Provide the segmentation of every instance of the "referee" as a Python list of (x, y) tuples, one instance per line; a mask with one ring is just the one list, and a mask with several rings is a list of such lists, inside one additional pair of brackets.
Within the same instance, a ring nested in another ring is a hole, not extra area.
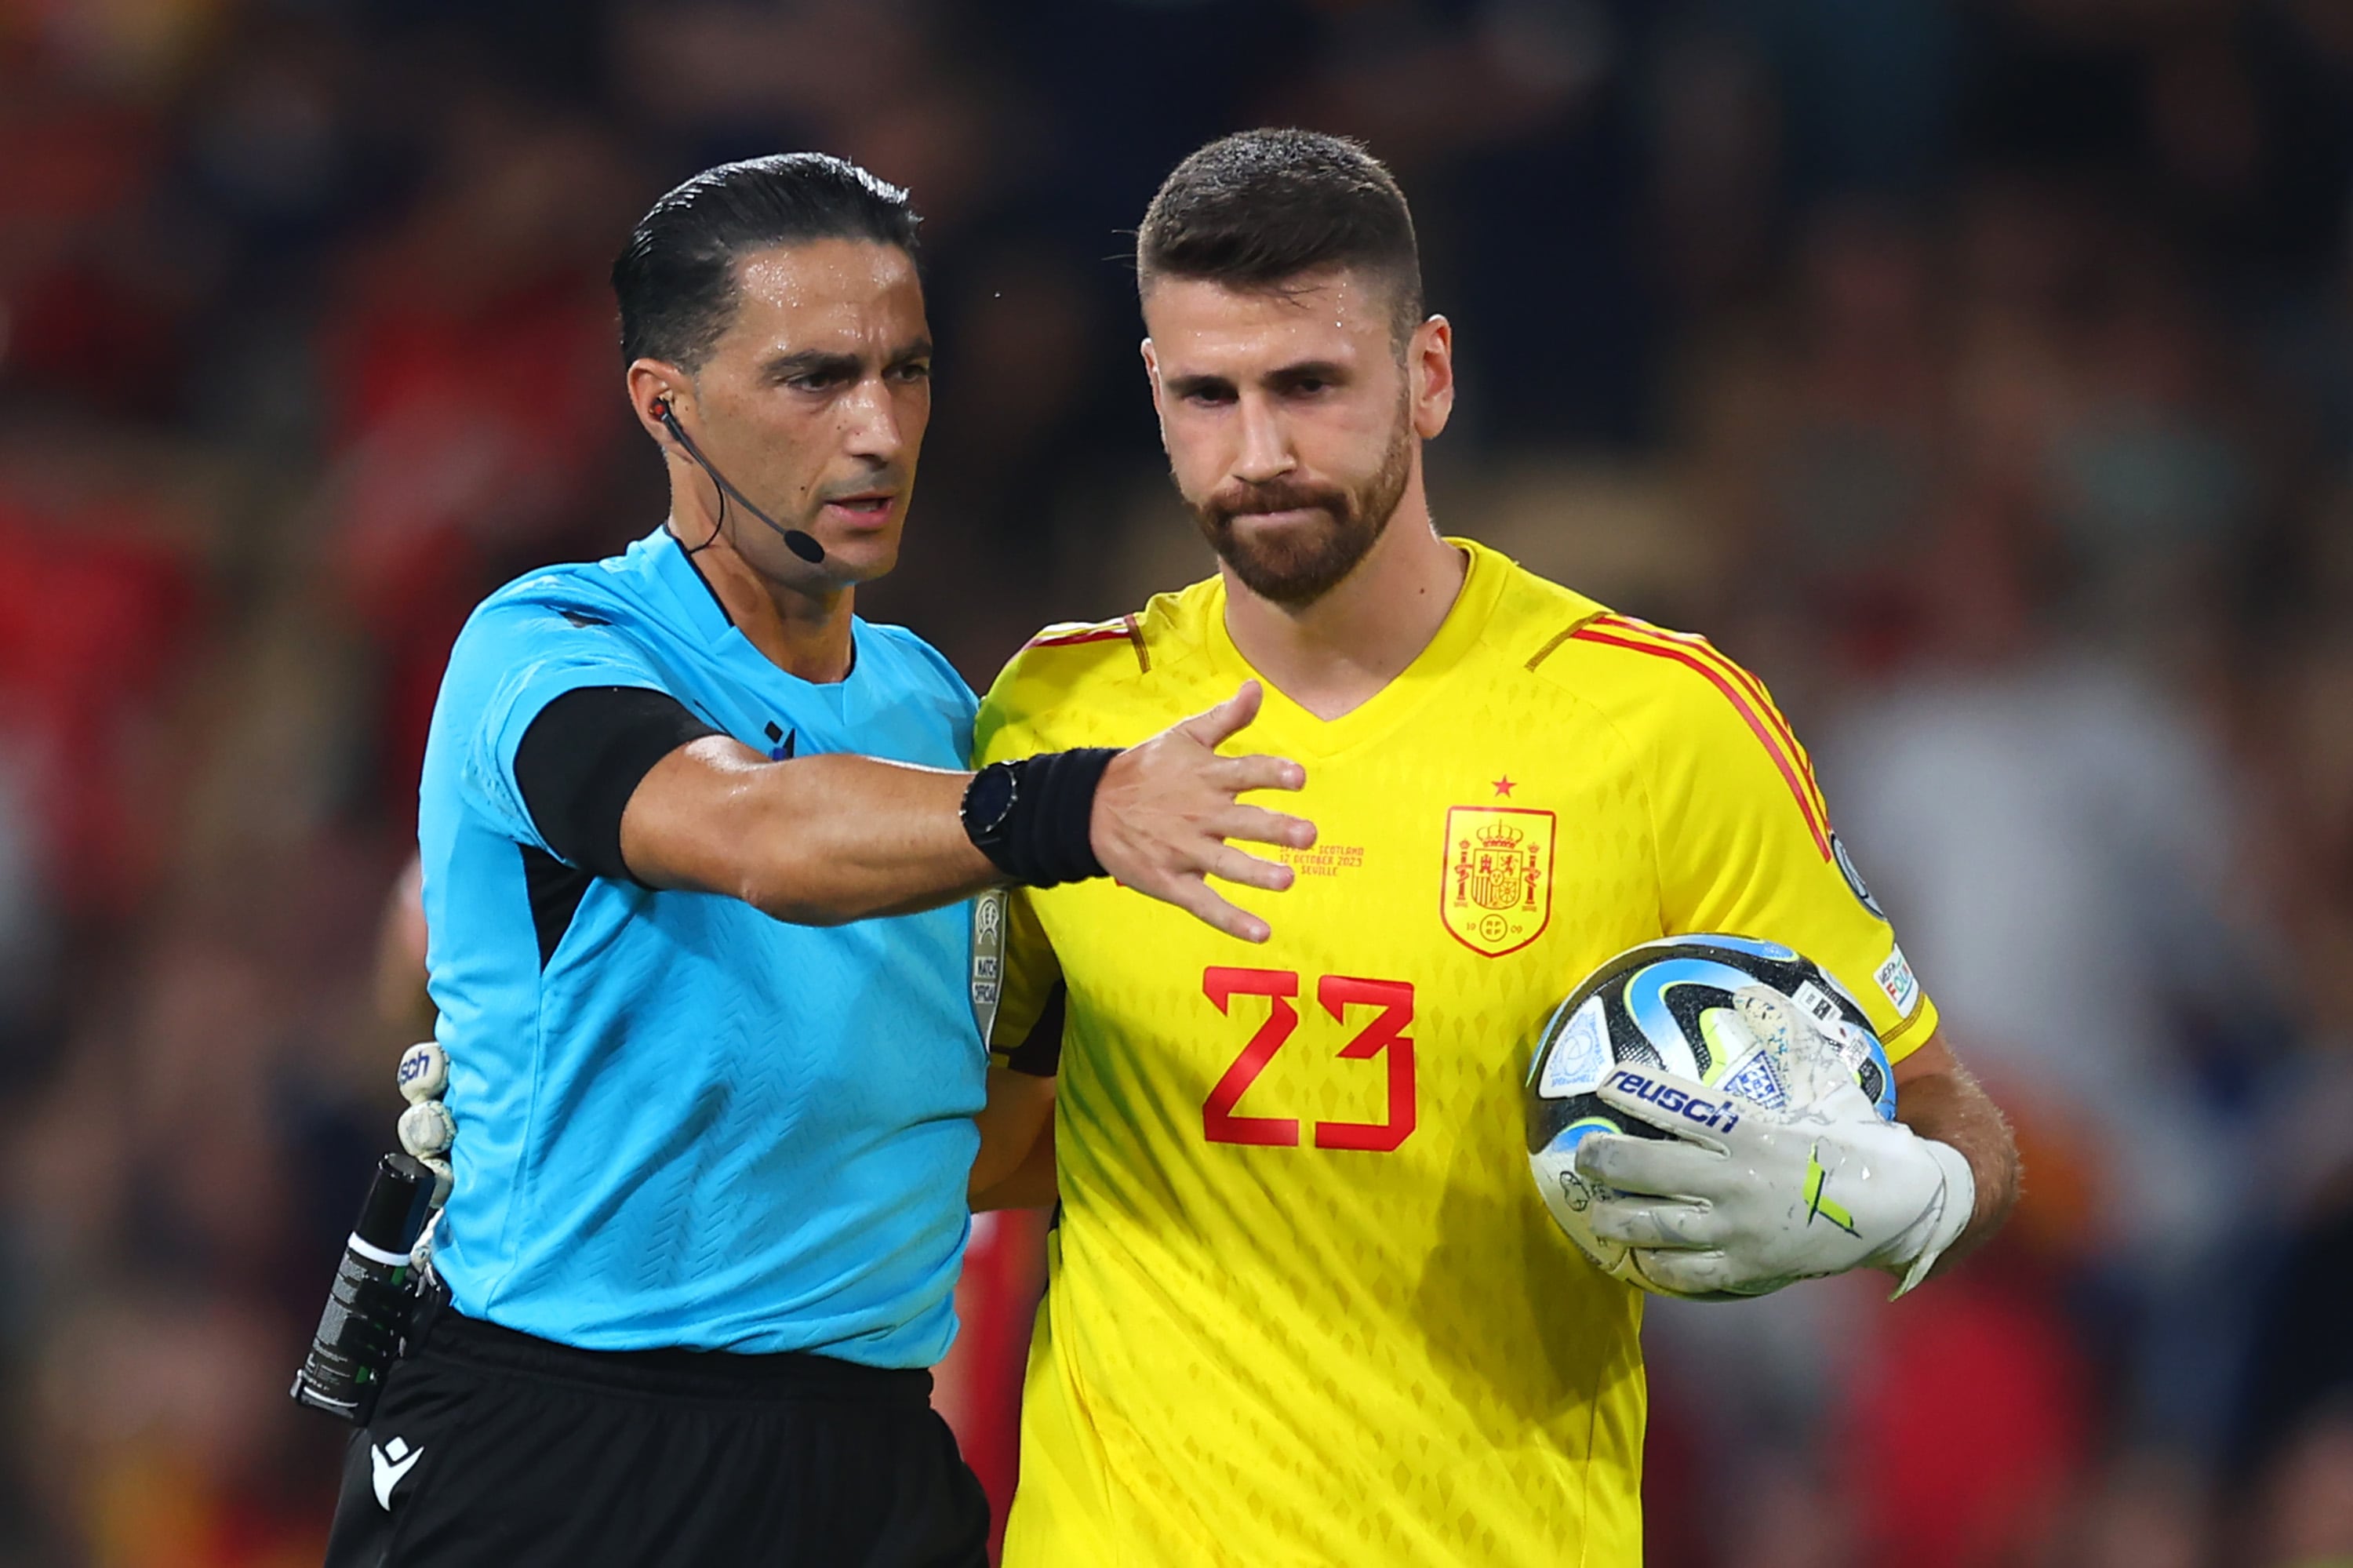
[(975, 698), (946, 662), (912, 633), (854, 618), (854, 589), (893, 566), (930, 404), (930, 348), (906, 194), (836, 158), (794, 154), (713, 168), (663, 197), (639, 223), (613, 271), (630, 402), (669, 463), (670, 515), (617, 557), (528, 575), (487, 599), (452, 649), (425, 758), (418, 822), (431, 986), (459, 1138), (434, 1258), (440, 1284), (348, 1457), (329, 1564), (981, 1564), (987, 1501), (929, 1402), (928, 1371), (948, 1347), (987, 1060), (965, 988), (974, 893), (1009, 880), (1037, 886), (1107, 874), (1249, 940), (1266, 928), (1209, 890), (1203, 876), (1279, 889), (1292, 874), (1226, 844), (1227, 838), (1305, 846), (1314, 830), (1234, 797), (1303, 782), (1294, 763), (1214, 753), (1257, 709), (1256, 688), (1130, 750), (1068, 752), (966, 775)]

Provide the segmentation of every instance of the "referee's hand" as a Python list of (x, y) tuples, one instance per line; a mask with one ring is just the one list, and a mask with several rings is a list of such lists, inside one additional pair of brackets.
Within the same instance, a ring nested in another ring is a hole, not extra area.
[(1249, 790), (1303, 789), (1306, 771), (1295, 761), (1266, 756), (1220, 757), (1216, 748), (1247, 726), (1260, 713), (1263, 690), (1250, 680), (1233, 697), (1119, 755), (1107, 766), (1094, 796), (1090, 829), (1092, 846), (1105, 871), (1124, 885), (1176, 906), (1228, 935), (1260, 943), (1271, 935), (1267, 923), (1212, 891), (1207, 877), (1272, 891), (1287, 889), (1295, 878), (1292, 867), (1233, 849), (1228, 841), (1239, 840), (1304, 849), (1315, 842), (1316, 828), (1307, 821), (1237, 800)]

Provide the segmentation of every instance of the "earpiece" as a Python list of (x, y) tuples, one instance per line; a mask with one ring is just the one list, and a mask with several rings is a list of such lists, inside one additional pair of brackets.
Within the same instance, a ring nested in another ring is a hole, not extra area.
[(720, 473), (684, 430), (666, 397), (659, 397), (652, 405), (656, 417), (693, 461), (703, 469), (722, 493), (723, 505), (730, 497), (778, 535), (794, 554), (811, 565), (822, 564), (827, 555), (821, 544), (806, 532), (783, 526), (770, 517)]

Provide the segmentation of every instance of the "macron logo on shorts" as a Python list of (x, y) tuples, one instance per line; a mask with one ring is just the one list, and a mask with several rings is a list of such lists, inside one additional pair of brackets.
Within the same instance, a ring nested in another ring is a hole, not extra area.
[(391, 1507), (391, 1493), (422, 1457), (422, 1446), (411, 1449), (401, 1437), (394, 1436), (387, 1445), (371, 1446), (375, 1494), (380, 1503), (388, 1512)]

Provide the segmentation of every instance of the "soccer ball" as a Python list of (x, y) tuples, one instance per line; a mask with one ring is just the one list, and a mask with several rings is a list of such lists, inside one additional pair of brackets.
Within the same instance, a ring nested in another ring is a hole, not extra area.
[(1604, 1273), (1658, 1294), (1673, 1295), (1642, 1276), (1639, 1254), (1594, 1235), (1585, 1219), (1594, 1199), (1609, 1193), (1577, 1173), (1573, 1155), (1584, 1139), (1602, 1130), (1659, 1139), (1672, 1136), (1638, 1118), (1623, 1118), (1595, 1094), (1607, 1074), (1620, 1065), (1656, 1067), (1778, 1110), (1811, 1102), (1832, 1072), (1851, 1077), (1886, 1119), (1894, 1116), (1894, 1085), (1885, 1052), (1863, 1011), (1834, 978), (1791, 948), (1744, 937), (1706, 933), (1648, 942), (1622, 952), (1595, 969), (1549, 1017), (1533, 1054), (1524, 1093), (1530, 1168), (1547, 1208), (1566, 1234)]

